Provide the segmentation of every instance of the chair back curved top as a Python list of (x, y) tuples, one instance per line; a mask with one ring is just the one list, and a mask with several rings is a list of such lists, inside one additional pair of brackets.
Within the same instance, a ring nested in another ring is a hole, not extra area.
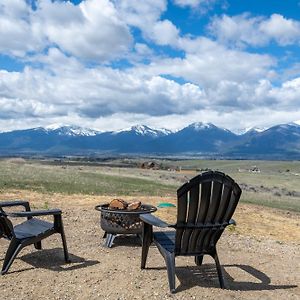
[(195, 177), (186, 183), (177, 190), (178, 205), (177, 206), (177, 222), (175, 226), (176, 230), (175, 243), (175, 255), (196, 255), (202, 253), (209, 253), (213, 250), (225, 227), (228, 225), (238, 203), (242, 191), (238, 185), (233, 179), (223, 173), (216, 171), (210, 171), (201, 174)]

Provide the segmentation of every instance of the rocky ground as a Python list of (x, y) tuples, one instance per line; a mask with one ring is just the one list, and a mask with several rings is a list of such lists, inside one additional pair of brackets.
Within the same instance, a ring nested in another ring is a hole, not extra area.
[[(48, 207), (52, 208), (57, 207), (63, 209), (63, 217), (69, 250), (72, 262), (68, 264), (64, 264), (62, 247), (59, 235), (54, 235), (43, 241), (43, 251), (38, 251), (30, 246), (22, 250), (12, 266), (9, 273), (0, 277), (1, 285), (1, 299), (259, 299), (300, 299), (300, 262), (299, 247), (300, 241), (299, 214), (244, 204), (238, 206), (235, 216), (238, 226), (224, 233), (218, 245), (219, 256), (224, 272), (227, 289), (223, 290), (219, 288), (215, 266), (211, 257), (205, 257), (202, 267), (195, 266), (192, 258), (178, 257), (176, 261), (176, 279), (177, 293), (173, 295), (169, 293), (166, 270), (163, 258), (155, 247), (150, 249), (146, 271), (140, 269), (141, 248), (139, 239), (132, 236), (122, 236), (115, 239), (114, 246), (109, 249), (104, 247), (103, 232), (99, 226), (100, 213), (94, 210), (94, 205), (110, 201), (111, 197), (73, 195), (69, 196), (37, 194), (26, 191), (1, 192), (1, 199), (12, 199), (21, 198), (29, 199), (33, 207), (38, 208)], [(158, 211), (157, 215), (171, 221), (177, 209), (165, 208)], [(148, 197), (141, 197), (142, 202), (156, 205), (162, 201), (174, 202), (174, 199), (168, 198), (161, 199)], [(1, 259), (3, 259), (8, 243), (2, 238), (0, 244)]]

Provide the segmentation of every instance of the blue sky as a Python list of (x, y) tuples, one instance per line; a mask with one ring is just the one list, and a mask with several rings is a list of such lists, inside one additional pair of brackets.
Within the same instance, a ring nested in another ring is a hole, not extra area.
[(103, 130), (116, 130), (137, 124), (174, 129), (179, 129), (193, 122), (210, 122), (234, 131), (255, 126), (260, 127), (269, 127), (276, 124), (300, 121), (300, 0), (241, 1), (237, 0), (86, 0), (82, 1), (20, 0), (0, 0), (0, 131), (60, 124), (71, 124)]

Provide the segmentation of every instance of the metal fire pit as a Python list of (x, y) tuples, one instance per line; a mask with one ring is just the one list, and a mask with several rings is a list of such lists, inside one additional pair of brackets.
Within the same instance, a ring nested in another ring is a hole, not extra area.
[(127, 210), (113, 209), (109, 208), (109, 204), (101, 204), (103, 205), (98, 205), (94, 208), (101, 212), (100, 224), (102, 229), (105, 231), (104, 237), (106, 237), (105, 246), (110, 247), (112, 246), (114, 238), (119, 234), (135, 234), (140, 235), (142, 232), (142, 222), (139, 217), (140, 214), (143, 214), (155, 212), (157, 208), (151, 205), (142, 204), (140, 209), (134, 210)]

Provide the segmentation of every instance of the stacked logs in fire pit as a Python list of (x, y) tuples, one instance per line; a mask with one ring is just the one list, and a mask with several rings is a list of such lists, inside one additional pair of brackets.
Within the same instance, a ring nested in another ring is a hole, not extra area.
[(109, 207), (111, 209), (120, 209), (124, 210), (126, 209), (130, 211), (132, 210), (136, 210), (141, 208), (141, 203), (140, 201), (136, 201), (129, 203), (122, 199), (114, 199), (110, 202)]
[(114, 239), (117, 234), (135, 234), (140, 235), (142, 232), (142, 222), (139, 217), (140, 214), (150, 213), (156, 211), (156, 207), (149, 205), (141, 204), (141, 201), (135, 201), (128, 203), (122, 199), (114, 199), (108, 204), (104, 204), (96, 206), (95, 209), (101, 211), (101, 227), (105, 232), (106, 241), (105, 244), (107, 247), (111, 247)]

